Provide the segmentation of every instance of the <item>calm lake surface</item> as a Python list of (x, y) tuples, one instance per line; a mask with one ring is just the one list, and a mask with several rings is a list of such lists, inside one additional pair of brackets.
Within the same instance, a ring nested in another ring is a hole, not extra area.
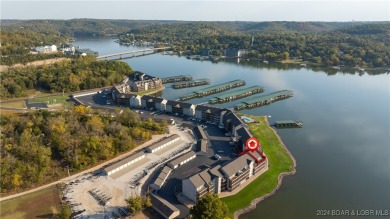
[[(294, 97), (265, 106), (249, 110), (243, 110), (242, 112), (255, 115), (271, 115), (270, 121), (289, 119), (303, 121), (304, 127), (299, 129), (276, 130), (297, 161), (297, 175), (286, 177), (281, 188), (273, 197), (260, 203), (255, 210), (241, 217), (251, 219), (260, 218), (316, 218), (318, 210), (390, 210), (390, 74), (371, 75), (347, 74), (340, 73), (329, 75), (323, 71), (315, 71), (294, 66), (270, 65), (262, 65), (255, 62), (243, 61), (239, 63), (235, 60), (215, 63), (208, 61), (200, 61), (190, 60), (183, 57), (156, 54), (137, 58), (124, 60), (135, 70), (162, 77), (184, 74), (192, 75), (194, 79), (199, 78), (209, 78), (212, 85), (243, 78), (247, 83), (246, 87), (259, 84), (265, 88), (264, 94), (279, 90), (286, 89), (294, 91)], [(120, 46), (111, 39), (88, 39), (77, 41), (73, 44), (98, 51), (102, 55), (123, 51), (133, 50), (139, 47)], [(176, 99), (183, 95), (204, 87), (174, 90), (168, 85), (162, 96), (168, 99)], [(199, 99), (194, 99), (187, 102), (200, 103), (207, 102), (212, 96)], [(238, 100), (218, 106), (231, 107), (241, 102)], [(373, 216), (358, 218), (385, 218)], [(353, 218), (346, 216), (339, 218)]]

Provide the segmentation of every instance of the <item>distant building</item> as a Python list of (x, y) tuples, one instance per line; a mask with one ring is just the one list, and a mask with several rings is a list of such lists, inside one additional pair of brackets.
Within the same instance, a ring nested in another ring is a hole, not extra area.
[(53, 53), (57, 52), (57, 46), (55, 45), (48, 46), (48, 45), (46, 46), (40, 46), (35, 48), (35, 51), (39, 53)]
[(182, 102), (168, 100), (166, 104), (166, 111), (174, 114), (177, 113), (180, 115), (193, 116), (194, 116), (195, 112), (195, 105), (193, 104)]
[(199, 119), (203, 121), (217, 122), (218, 124), (222, 124), (222, 118), (225, 113), (226, 113), (226, 109), (224, 109), (213, 107), (201, 105), (197, 105), (195, 109), (195, 118)]
[(225, 55), (226, 57), (235, 58), (240, 58), (244, 56), (246, 52), (246, 50), (242, 49), (229, 49), (225, 50)]
[(150, 153), (154, 153), (159, 150), (160, 150), (170, 145), (175, 142), (180, 140), (180, 136), (176, 134), (174, 134), (172, 135), (152, 144), (152, 145), (146, 148), (146, 151)]
[(133, 80), (130, 80), (126, 83), (128, 83), (130, 87), (132, 92), (137, 92), (149, 90), (159, 89), (163, 87), (162, 82), (162, 81), (160, 78), (148, 75), (144, 73), (138, 71), (134, 73), (134, 77)]
[(211, 55), (211, 50), (207, 49), (203, 49), (205, 48), (201, 49), (200, 48), (199, 54), (202, 56), (207, 56)]

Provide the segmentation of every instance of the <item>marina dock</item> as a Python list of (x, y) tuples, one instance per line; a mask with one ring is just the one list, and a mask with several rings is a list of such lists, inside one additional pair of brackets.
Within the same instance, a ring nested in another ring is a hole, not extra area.
[(212, 104), (222, 103), (231, 101), (249, 96), (259, 93), (263, 92), (264, 90), (264, 88), (259, 86), (253, 86), (251, 87), (242, 89), (224, 94), (213, 98), (209, 100), (209, 103)]
[(290, 120), (284, 120), (282, 121), (275, 121), (274, 126), (278, 128), (301, 128), (303, 126), (302, 122), (298, 122)]
[(212, 86), (207, 88), (196, 91), (195, 91), (180, 98), (179, 100), (183, 101), (188, 100), (194, 98), (198, 98), (209, 95), (215, 93), (223, 92), (223, 91), (231, 89), (236, 87), (243, 86), (247, 83), (243, 80), (235, 80), (229, 82), (217, 85)]
[(197, 86), (207, 85), (210, 84), (210, 80), (208, 79), (195, 79), (197, 80), (186, 81), (174, 83), (172, 86), (172, 88), (176, 89), (192, 87)]
[(171, 83), (183, 81), (188, 81), (192, 80), (192, 77), (189, 75), (177, 75), (179, 76), (175, 76), (169, 77), (161, 78), (163, 84), (167, 83)]
[(236, 105), (234, 108), (236, 110), (241, 110), (246, 108), (250, 108), (257, 107), (273, 103), (273, 102), (291, 97), (293, 96), (293, 91), (287, 90), (282, 90), (265, 95), (248, 98), (244, 99), (241, 104)]

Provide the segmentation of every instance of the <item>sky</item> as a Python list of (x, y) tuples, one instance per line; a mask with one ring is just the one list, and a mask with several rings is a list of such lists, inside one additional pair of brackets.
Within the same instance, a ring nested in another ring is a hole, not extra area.
[(89, 0), (81, 1), (67, 0), (69, 1), (53, 0), (40, 1), (26, 0), (22, 1), (16, 0), (0, 0), (1, 14), (1, 19), (63, 19), (86, 18), (109, 19), (156, 20), (177, 20), (200, 21), (390, 21), (390, 0), (355, 1), (349, 0), (286, 0), (282, 1), (278, 0), (274, 1), (264, 0), (240, 1), (187, 1), (183, 0), (169, 1), (134, 1), (130, 0), (124, 1), (95, 1)]

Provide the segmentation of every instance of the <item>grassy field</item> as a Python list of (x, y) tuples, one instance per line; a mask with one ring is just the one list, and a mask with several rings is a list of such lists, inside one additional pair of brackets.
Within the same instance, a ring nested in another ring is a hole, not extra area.
[[(54, 104), (61, 104), (66, 103), (66, 99), (68, 99), (69, 98), (67, 94), (66, 93), (63, 97), (62, 93), (61, 95), (52, 96), (46, 97), (40, 97), (34, 98), (30, 100), (29, 99), (29, 103), (45, 103), (49, 105)], [(48, 100), (49, 102), (49, 103), (47, 102)], [(55, 103), (54, 101), (55, 99)]]
[(26, 105), (24, 100), (19, 100), (21, 101), (9, 102), (2, 103), (0, 104), (2, 107), (13, 108), (26, 108)]
[(58, 190), (54, 187), (44, 190), (39, 191), (23, 196), (19, 198), (8, 200), (0, 203), (0, 219), (7, 219), (42, 218), (49, 218), (53, 213), (57, 213), (61, 208)]
[(261, 175), (238, 193), (232, 196), (220, 199), (228, 205), (230, 217), (233, 218), (234, 211), (247, 207), (251, 201), (257, 198), (269, 193), (277, 186), (279, 173), (294, 171), (294, 165), (293, 161), (284, 148), (273, 131), (268, 125), (265, 117), (247, 116), (259, 122), (257, 123), (251, 123), (249, 126), (252, 132), (260, 141), (269, 162), (269, 167), (268, 171)]

